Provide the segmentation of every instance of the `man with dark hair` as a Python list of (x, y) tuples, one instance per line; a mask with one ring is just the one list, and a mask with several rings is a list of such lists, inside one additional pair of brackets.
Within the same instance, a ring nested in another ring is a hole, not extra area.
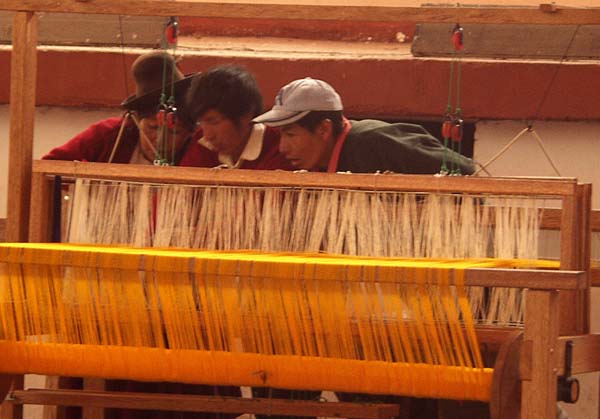
[[(168, 164), (192, 166), (200, 166), (198, 159), (200, 146), (192, 138), (196, 125), (185, 106), (185, 96), (195, 75), (184, 76), (171, 55), (161, 50), (142, 55), (133, 62), (132, 71), (137, 91), (120, 104), (127, 110), (126, 116), (107, 119), (94, 124), (63, 145), (50, 151), (43, 159), (142, 164)], [(228, 395), (238, 395), (239, 390), (235, 388), (218, 388), (214, 386), (173, 383), (150, 383), (127, 380), (108, 380), (106, 384), (107, 390), (140, 392), (153, 393), (213, 394)], [(216, 414), (197, 412), (172, 412), (126, 409), (108, 409), (105, 415), (107, 419), (197, 419), (234, 419), (237, 415), (232, 414)], [(61, 377), (61, 387), (82, 388), (81, 380)], [(66, 412), (66, 418), (81, 418), (81, 409), (70, 407)]]
[[(50, 151), (43, 159), (142, 164), (179, 164), (194, 147), (198, 147), (191, 139), (195, 124), (185, 107), (185, 95), (194, 75), (185, 77), (178, 68), (174, 59), (170, 54), (162, 51), (155, 51), (140, 56), (133, 62), (132, 71), (136, 86), (136, 92), (121, 103), (126, 110), (125, 116), (111, 118), (95, 123), (66, 143)], [(193, 159), (187, 156), (185, 165), (192, 166), (196, 165)], [(158, 111), (162, 95), (164, 100), (163, 112)]]
[(398, 173), (425, 174), (439, 173), (443, 162), (448, 162), (448, 166), (455, 167), (457, 172), (471, 175), (474, 171), (473, 161), (444, 147), (439, 141), (419, 125), (399, 123), (392, 124), (375, 120), (350, 121), (344, 117), (342, 101), (337, 92), (325, 81), (307, 78), (291, 82), (279, 91), (272, 110), (254, 119), (268, 126), (281, 128), (280, 150), (295, 168), (315, 171), (369, 173), (390, 171)]
[(220, 167), (251, 169), (291, 169), (290, 165), (279, 152), (279, 132), (262, 124), (256, 124), (251, 120), (262, 111), (262, 97), (254, 76), (241, 66), (225, 65), (212, 68), (195, 79), (188, 93), (187, 102), (192, 118), (197, 121), (202, 131), (203, 136), (198, 142), (204, 149), (197, 158), (199, 165), (206, 167)]
[[(308, 78), (292, 81), (282, 88), (277, 95), (272, 110), (261, 115), (253, 120), (281, 129), (280, 150), (295, 168), (313, 171), (367, 173), (390, 172), (413, 174), (434, 174), (440, 172), (444, 161), (451, 167), (459, 168), (462, 174), (474, 173), (474, 166), (471, 160), (446, 148), (420, 125), (398, 123), (394, 124), (375, 120), (350, 121), (344, 117), (342, 101), (337, 92), (325, 81)], [(435, 417), (435, 402), (422, 399), (413, 399), (406, 413), (412, 417), (426, 418)], [(346, 402), (361, 399), (365, 401), (381, 401), (395, 403), (408, 399), (389, 396), (336, 393), (339, 399)], [(309, 398), (313, 398), (316, 393), (309, 393)]]

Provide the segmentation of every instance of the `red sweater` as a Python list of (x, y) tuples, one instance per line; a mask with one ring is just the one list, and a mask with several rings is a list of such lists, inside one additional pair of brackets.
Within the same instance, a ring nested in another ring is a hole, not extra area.
[[(270, 127), (266, 127), (263, 137), (263, 143), (261, 152), (258, 158), (252, 161), (243, 161), (239, 169), (268, 170), (294, 170), (291, 165), (279, 151), (280, 134), (278, 129)], [(189, 147), (189, 152), (187, 152), (181, 161), (181, 166), (215, 167), (221, 164), (218, 158), (218, 153), (210, 150), (198, 144), (198, 139), (202, 137), (201, 131), (198, 131), (194, 136), (193, 142), (196, 147)]]
[[(41, 158), (51, 160), (58, 160), (98, 162), (107, 162), (117, 138), (122, 121), (121, 117), (114, 117), (95, 123), (64, 144), (53, 149)], [(120, 143), (113, 158), (112, 163), (129, 163), (139, 140), (139, 132), (133, 121), (128, 121), (124, 129)], [(180, 153), (178, 160), (178, 165), (185, 166), (201, 166), (197, 160), (202, 148), (191, 136), (189, 142)]]

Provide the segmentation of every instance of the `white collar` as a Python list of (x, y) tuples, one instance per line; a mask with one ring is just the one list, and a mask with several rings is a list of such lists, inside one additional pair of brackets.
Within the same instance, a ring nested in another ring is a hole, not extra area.
[[(221, 164), (229, 168), (239, 168), (244, 161), (254, 161), (259, 157), (262, 150), (264, 133), (265, 131), (265, 125), (260, 123), (255, 123), (252, 128), (251, 132), (245, 147), (240, 155), (239, 159), (234, 163), (230, 155), (228, 155), (221, 153), (218, 154), (218, 159)], [(213, 146), (203, 137), (197, 142), (201, 145), (212, 151), (215, 151)]]

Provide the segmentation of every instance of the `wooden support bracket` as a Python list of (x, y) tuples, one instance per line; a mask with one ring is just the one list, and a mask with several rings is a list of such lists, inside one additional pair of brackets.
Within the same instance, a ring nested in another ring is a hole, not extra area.
[(364, 404), (341, 402), (337, 403), (294, 400), (264, 399), (258, 398), (250, 399), (227, 397), (191, 395), (129, 393), (125, 392), (102, 392), (75, 390), (53, 390), (31, 389), (12, 392), (10, 396), (14, 404), (68, 405), (73, 406), (136, 409), (151, 410), (186, 411), (232, 413), (249, 413), (271, 415), (275, 417), (282, 416), (303, 416), (308, 414), (315, 416), (342, 417), (372, 419), (390, 419), (400, 414), (400, 407), (396, 404)]

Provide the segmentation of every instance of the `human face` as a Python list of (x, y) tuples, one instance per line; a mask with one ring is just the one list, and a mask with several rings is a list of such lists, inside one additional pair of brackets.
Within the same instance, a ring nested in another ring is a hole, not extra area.
[(327, 167), (328, 161), (331, 153), (328, 152), (329, 146), (329, 139), (325, 128), (321, 125), (317, 126), (313, 132), (297, 124), (292, 124), (281, 127), (281, 136), (279, 150), (292, 165), (299, 169), (311, 170), (315, 171)]
[(140, 145), (143, 155), (149, 160), (154, 160), (157, 155), (157, 150), (166, 155), (162, 156), (168, 160), (174, 155), (178, 154), (181, 149), (184, 145), (191, 132), (180, 122), (176, 122), (175, 133), (175, 137), (173, 137), (173, 130), (168, 129), (167, 135), (163, 136), (163, 141), (166, 141), (166, 145), (159, 145), (159, 137), (162, 131), (161, 127), (155, 114), (149, 116), (144, 116), (139, 120), (139, 124), (141, 132), (141, 137)]
[(201, 116), (198, 122), (202, 130), (204, 139), (212, 146), (215, 151), (231, 156), (235, 160), (240, 156), (246, 145), (249, 138), (252, 127), (251, 122), (252, 116), (248, 115), (241, 118), (238, 124), (218, 111), (216, 110), (209, 110)]

